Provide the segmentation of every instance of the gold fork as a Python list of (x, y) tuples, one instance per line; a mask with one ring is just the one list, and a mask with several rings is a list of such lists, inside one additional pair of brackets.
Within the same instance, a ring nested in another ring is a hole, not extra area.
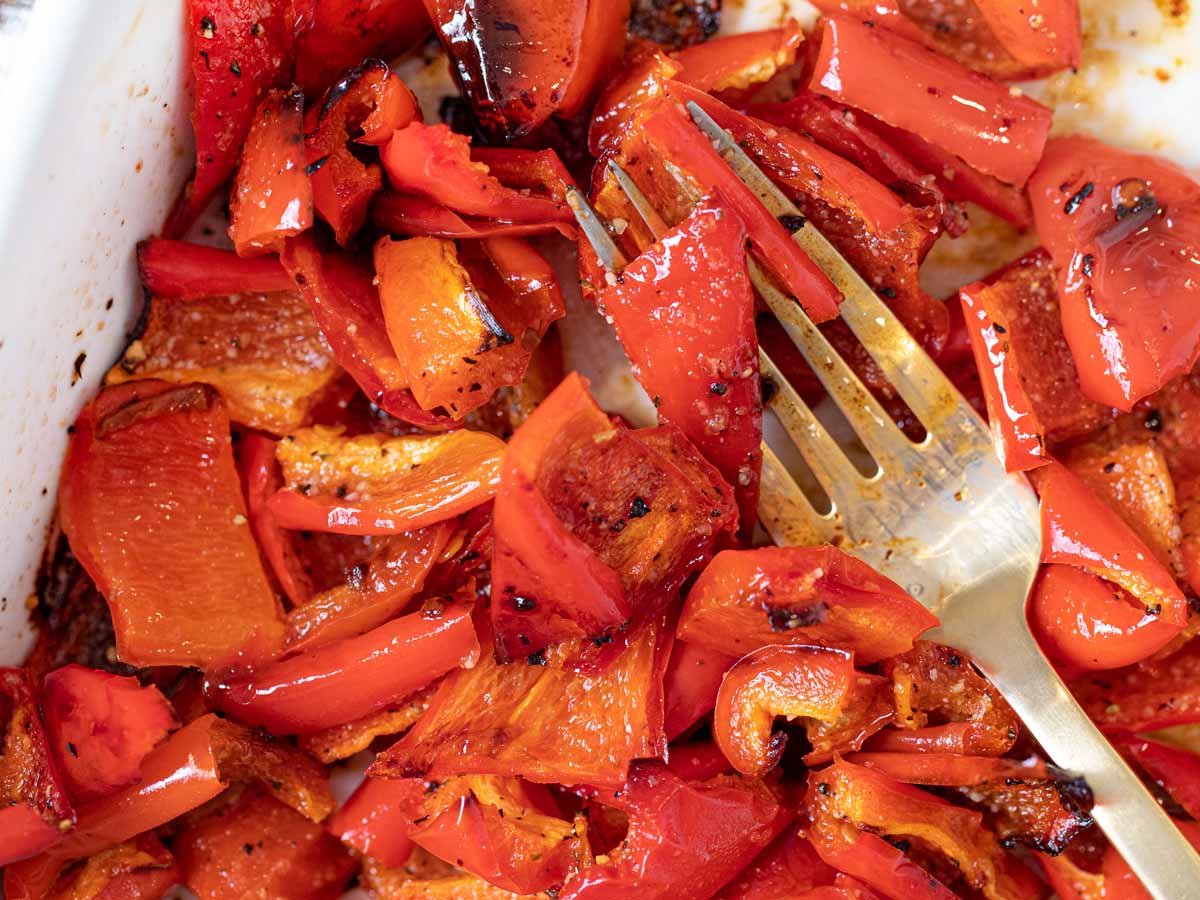
[[(794, 232), (794, 239), (843, 293), (840, 315), (927, 431), (920, 443), (906, 437), (792, 297), (782, 294), (752, 256), (746, 262), (755, 290), (787, 332), (876, 463), (877, 471), (865, 477), (761, 349), (760, 369), (779, 389), (769, 405), (831, 502), (832, 509), (819, 513), (765, 441), (759, 519), (778, 545), (803, 545), (832, 541), (901, 584), (942, 622), (931, 638), (966, 651), (1009, 702), (1056, 764), (1085, 778), (1095, 798), (1093, 817), (1156, 900), (1200, 899), (1200, 858), (1133, 772), (1081, 709), (1038, 647), (1028, 627), (1024, 605), (1042, 554), (1038, 501), (1024, 477), (1004, 472), (986, 426), (883, 302), (810, 222)], [(690, 116), (741, 180), (753, 190), (773, 216), (800, 217), (800, 211), (701, 108), (689, 102)], [(614, 275), (627, 263), (605, 224), (577, 190), (568, 197), (582, 230), (606, 269)], [(610, 173), (653, 235), (660, 238), (667, 225), (627, 173), (611, 162)], [(662, 163), (692, 203), (699, 198), (692, 184), (666, 160)]]

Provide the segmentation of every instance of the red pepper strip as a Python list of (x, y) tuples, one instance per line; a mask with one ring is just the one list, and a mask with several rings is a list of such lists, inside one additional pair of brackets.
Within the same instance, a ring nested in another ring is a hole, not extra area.
[(278, 900), (328, 900), (338, 897), (359, 865), (349, 852), (321, 827), (270, 796), (251, 790), (242, 794), (233, 803), (192, 821), (171, 843), (179, 862), (184, 884), (202, 900), (224, 900), (235, 897), (265, 896)]
[(84, 802), (112, 793), (138, 780), (143, 758), (180, 725), (171, 706), (155, 686), (142, 687), (135, 678), (119, 676), (74, 664), (70, 664), (47, 674), (42, 685), (41, 703), (47, 736), (58, 761), (65, 785), (74, 800)]
[(427, 126), (419, 122), (413, 122), (395, 133), (382, 151), (383, 164), (393, 187), (400, 192), (418, 195), (461, 213), (517, 223), (569, 223), (574, 220), (566, 204), (547, 196), (534, 196), (506, 186), (492, 172), (487, 164), (473, 160), (468, 138), (452, 131), (445, 125)]
[(1038, 248), (985, 279), (960, 289), (962, 313), (981, 379), (998, 452), (1010, 472), (1044, 465), (1048, 460), (1046, 442), (1056, 443), (1088, 433), (1110, 418), (1112, 411), (1087, 399), (1079, 385), (1078, 373), (1061, 330), (1054, 269), (1048, 253)]
[(1187, 624), (1188, 608), (1186, 599), (1171, 575), (1129, 526), (1072, 472), (1060, 463), (1054, 462), (1036, 471), (1034, 479), (1041, 501), (1043, 544), (1043, 562), (1074, 565), (1117, 584), (1133, 595), (1149, 614), (1159, 618), (1178, 633)]
[(809, 892), (834, 884), (839, 876), (836, 870), (822, 861), (809, 841), (801, 836), (795, 828), (789, 828), (759, 854), (749, 866), (715, 896), (714, 900), (778, 900), (782, 898), (803, 898), (811, 896)]
[(677, 75), (683, 68), (679, 62), (667, 56), (659, 45), (647, 42), (632, 43), (621, 65), (622, 75), (613, 79), (600, 94), (592, 110), (588, 134), (588, 151), (596, 157), (616, 151), (637, 109), (654, 97), (663, 95), (666, 82)]
[(381, 625), (402, 611), (421, 590), (429, 571), (441, 556), (451, 536), (452, 523), (443, 522), (426, 528), (380, 538), (371, 542), (371, 551), (367, 559), (354, 567), (346, 581), (316, 595), (287, 614), (285, 646), (288, 653), (308, 651), (337, 640), (362, 634)]
[[(966, 656), (954, 649), (927, 641), (918, 641), (911, 651), (886, 661), (883, 666), (893, 682), (896, 728), (879, 733), (870, 744), (870, 749), (905, 752), (945, 752), (966, 755), (1000, 756), (1011, 748), (1017, 737), (1019, 720), (1002, 696), (975, 670)], [(931, 718), (945, 722), (938, 725), (928, 724)]]
[(1145, 732), (1173, 726), (1200, 722), (1200, 640), (1194, 639), (1166, 658), (1152, 658), (1122, 669), (1087, 675), (1072, 681), (1070, 686), (1077, 699), (1101, 729), (1107, 733), (1124, 731)]
[(733, 665), (723, 678), (714, 710), (714, 737), (721, 750), (740, 773), (759, 778), (778, 765), (787, 741), (787, 733), (772, 731), (777, 716), (833, 722), (841, 715), (853, 692), (854, 680), (853, 654), (832, 648), (796, 646), (767, 646), (749, 654)]
[(405, 84), (380, 60), (368, 59), (342, 76), (341, 80), (330, 86), (319, 103), (308, 110), (305, 120), (307, 163), (317, 212), (333, 228), (338, 244), (345, 246), (365, 221), (370, 200), (382, 187), (382, 173), (379, 164), (363, 162), (349, 150), (348, 143), (352, 138), (358, 144), (380, 145), (386, 142), (395, 130), (405, 126), (421, 115), (417, 101)]
[[(340, 430), (318, 427), (295, 432), (278, 450), (284, 469), (286, 487), (269, 499), (268, 507), (283, 528), (357, 535), (383, 535), (411, 531), (454, 518), (491, 499), (499, 485), (504, 443), (488, 433), (462, 430), (436, 435), (411, 435), (392, 439), (381, 434), (342, 438)], [(308, 454), (315, 448), (326, 456), (323, 460)]]
[(1113, 148), (1085, 136), (1051, 140), (1029, 188), (1037, 229), (1058, 268), (1064, 333), (1074, 355), (1084, 392), (1095, 401), (1127, 411), (1137, 402), (1193, 368), (1200, 358), (1200, 280), (1194, 278), (1200, 256), (1200, 184), (1183, 169), (1161, 158)]
[(299, 747), (322, 763), (328, 764), (349, 758), (369, 748), (377, 738), (393, 737), (407, 731), (425, 711), (436, 688), (436, 683), (395, 704), (391, 704), (384, 709), (339, 726), (298, 736), (297, 743)]
[(56, 844), (75, 823), (75, 813), (65, 789), (40, 717), (28, 670), (4, 667), (0, 672), (0, 713), (6, 716), (0, 759), (0, 783), (4, 789), (6, 806), (0, 809), (0, 867), (31, 857)]
[(408, 812), (412, 790), (412, 781), (408, 779), (380, 778), (366, 778), (345, 803), (328, 821), (327, 829), (346, 844), (389, 867), (401, 867), (411, 856), (414, 845), (407, 835), (407, 829), (410, 823)]
[(503, 235), (508, 236), (528, 236), (568, 230), (563, 223), (550, 222), (517, 224), (496, 220), (461, 216), (451, 209), (421, 197), (385, 191), (372, 201), (369, 215), (373, 223), (391, 234), (459, 239), (477, 239)]
[[(828, 768), (810, 773), (807, 804), (812, 826), (809, 836), (823, 861), (885, 893), (888, 897), (951, 897), (955, 896), (927, 875), (922, 878), (906, 866), (900, 853), (882, 840), (880, 834), (898, 838), (915, 837), (948, 858), (969, 886), (999, 900), (1018, 900), (1037, 895), (1037, 879), (1017, 861), (1004, 853), (992, 832), (983, 825), (981, 813), (957, 807), (933, 795), (901, 783), (878, 771), (840, 760)], [(854, 834), (852, 828), (865, 829)]]
[(858, 672), (853, 679), (852, 692), (839, 716), (828, 722), (812, 720), (806, 725), (806, 733), (812, 749), (804, 758), (805, 764), (810, 767), (830, 761), (838, 755), (859, 750), (870, 737), (895, 721), (895, 711), (893, 683), (885, 677)]
[(1048, 108), (1022, 95), (1013, 95), (1006, 87), (969, 70), (913, 42), (847, 18), (825, 19), (820, 50), (808, 88), (875, 115), (892, 125), (927, 136), (931, 142), (955, 154), (980, 171), (1015, 185), (1023, 185), (1038, 165), (1053, 116)]
[[(506, 187), (527, 192), (532, 195), (546, 197), (560, 203), (566, 203), (567, 188), (575, 186), (575, 181), (554, 149), (537, 150), (511, 147), (480, 147), (471, 147), (471, 161), (487, 166), (489, 173)], [(574, 235), (573, 229), (567, 229)]]
[[(1055, 857), (1041, 855), (1037, 857), (1043, 868), (1052, 889), (1059, 900), (1151, 900), (1150, 895), (1118, 852), (1109, 845), (1105, 851), (1098, 869), (1080, 867), (1065, 854)], [(1175, 819), (1175, 823), (1195, 849), (1200, 850), (1200, 827), (1194, 822)]]
[(352, 721), (400, 700), (458, 666), (472, 666), (480, 654), (468, 606), (438, 600), (427, 603), (422, 610), (400, 618), (357, 637), (343, 639), (259, 668), (249, 675), (236, 674), (211, 680), (207, 690), (219, 708), (247, 724), (263, 726), (277, 735), (311, 732)]
[(296, 81), (306, 94), (314, 95), (336, 80), (342, 71), (370, 57), (395, 58), (418, 44), (430, 31), (431, 23), (421, 0), (382, 0), (366, 3), (361, 0), (293, 0), (292, 12), (295, 22)]
[(620, 848), (609, 854), (609, 861), (586, 867), (565, 884), (561, 900), (615, 900), (636, 895), (640, 900), (661, 900), (709, 897), (746, 867), (787, 825), (792, 816), (769, 786), (760, 781), (724, 775), (703, 783), (687, 783), (659, 764), (641, 762), (632, 769), (621, 802), (629, 812), (629, 833)]
[(1136, 663), (1159, 651), (1180, 633), (1177, 627), (1147, 613), (1135, 598), (1119, 587), (1087, 571), (1068, 565), (1045, 565), (1030, 597), (1028, 615), (1042, 648), (1056, 664), (1082, 670), (1107, 670)]
[(153, 298), (190, 299), (222, 295), (292, 291), (295, 285), (288, 273), (275, 257), (242, 259), (233, 252), (181, 241), (153, 238), (139, 243), (137, 249), (139, 275), (144, 286)]
[(582, 666), (578, 662), (592, 646), (591, 641), (568, 642), (514, 663), (499, 665), (492, 653), (485, 653), (474, 668), (453, 671), (441, 684), (428, 709), (400, 741), (379, 755), (369, 772), (372, 776), (441, 778), (458, 774), (491, 774), (522, 777), (539, 783), (590, 784), (617, 789), (625, 782), (632, 759), (661, 758), (667, 747), (662, 728), (662, 680), (672, 641), (664, 617), (622, 630), (598, 651), (604, 653), (603, 665)]
[[(739, 507), (742, 532), (749, 534), (757, 522), (757, 503), (761, 463), (762, 413), (753, 295), (745, 267), (746, 227), (736, 215), (729, 212), (720, 193), (698, 203), (687, 219), (624, 268), (620, 281), (601, 294), (600, 302), (610, 318), (643, 387), (654, 398), (660, 421), (676, 424), (734, 488)], [(685, 306), (678, 302), (681, 295), (690, 298)], [(669, 350), (662, 338), (669, 333)]]
[(123, 842), (166, 823), (212, 800), (235, 780), (258, 779), (276, 795), (316, 822), (332, 812), (333, 801), (321, 767), (299, 751), (255, 735), (212, 714), (200, 717), (174, 734), (144, 759), (139, 783), (112, 795), (84, 805), (79, 810), (77, 827), (49, 852), (5, 869), (5, 892), (9, 900), (40, 900), (66, 864)]
[(824, 546), (809, 548), (765, 548), (719, 552), (692, 587), (680, 617), (678, 635), (681, 641), (693, 642), (722, 653), (738, 655), (773, 644), (821, 644), (852, 650), (861, 666), (910, 650), (919, 634), (937, 625), (937, 619), (893, 582), (836, 548)]
[(159, 381), (136, 381), (105, 389), (81, 414), (74, 427), (60, 489), (60, 516), (74, 552), (106, 598), (113, 616), (119, 658), (133, 665), (204, 666), (226, 662), (241, 652), (271, 653), (282, 637), (281, 609), (267, 579), (246, 518), (246, 510), (233, 457), (228, 416), (216, 390), (204, 384), (176, 386)]
[(180, 883), (179, 868), (172, 854), (153, 833), (146, 833), (135, 839), (94, 855), (67, 871), (41, 900), (157, 900), (167, 895), (173, 886)]
[(644, 108), (653, 110), (641, 122), (641, 130), (646, 141), (664, 158), (676, 165), (701, 186), (703, 192), (717, 191), (746, 225), (751, 243), (816, 323), (836, 317), (841, 294), (828, 278), (797, 245), (788, 232), (766, 209), (758, 198), (732, 171), (705, 137), (674, 102), (656, 100)]
[(797, 50), (805, 38), (797, 20), (789, 19), (782, 27), (718, 38), (693, 45), (673, 54), (674, 58), (683, 68), (677, 79), (702, 91), (714, 93), (727, 90), (744, 90), (755, 84), (767, 81), (775, 75), (795, 63)]
[(294, 88), (288, 91), (276, 90), (269, 92), (257, 109), (241, 157), (231, 196), (229, 235), (240, 257), (281, 252), (284, 240), (305, 230), (313, 225), (313, 191), (306, 172), (307, 160), (303, 144), (303, 94)]
[(707, 781), (719, 775), (734, 773), (734, 768), (717, 745), (709, 739), (692, 744), (671, 746), (667, 766), (670, 771), (686, 781)]
[(723, 674), (734, 664), (736, 658), (706, 648), (697, 644), (686, 643), (680, 640), (675, 643), (664, 678), (665, 706), (665, 729), (669, 740), (674, 740), (714, 709)]
[(251, 432), (243, 435), (237, 450), (239, 459), (239, 470), (245, 495), (249, 521), (260, 551), (270, 572), (294, 607), (300, 607), (309, 601), (314, 591), (311, 579), (300, 559), (293, 534), (280, 527), (267, 505), (269, 498), (281, 488), (282, 483), (276, 458), (276, 442), (261, 434)]
[(1175, 479), (1175, 487), (1179, 521), (1182, 532), (1179, 544), (1179, 553), (1188, 584), (1194, 592), (1200, 592), (1200, 477), (1192, 476)]
[(561, 459), (576, 446), (598, 443), (616, 431), (589, 393), (586, 380), (573, 372), (543, 401), (509, 441), (494, 509), (495, 546), (492, 565), (494, 600), (491, 604), (491, 619), (497, 642), (497, 651), (502, 659), (518, 658), (570, 637), (597, 637), (627, 621), (632, 611), (618, 573), (603, 561), (586, 542), (572, 533), (540, 490), (540, 473), (548, 456), (556, 451)]
[(269, 88), (284, 87), (290, 78), (292, 65), (292, 32), (286, 3), (258, 5), (229, 0), (186, 0), (186, 35), (193, 96), (191, 118), (196, 148), (196, 170), (163, 226), (163, 236), (173, 239), (182, 235), (233, 173), (253, 119), (256, 107)]
[(378, 295), (371, 272), (361, 268), (349, 257), (337, 251), (323, 251), (310, 232), (288, 240), (280, 259), (311, 308), (339, 363), (351, 376), (371, 401), (395, 417), (430, 430), (453, 427), (453, 420), (421, 410), (407, 387), (407, 377), (388, 341)]
[(1114, 743), (1128, 752), (1142, 769), (1161, 787), (1192, 817), (1200, 816), (1200, 755), (1157, 741), (1130, 734), (1113, 736)]
[(1035, 69), (1048, 70), (1079, 67), (1082, 41), (1078, 0), (1047, 0), (1025, 7), (1001, 0), (976, 0), (979, 12), (1002, 46), (1017, 59)]

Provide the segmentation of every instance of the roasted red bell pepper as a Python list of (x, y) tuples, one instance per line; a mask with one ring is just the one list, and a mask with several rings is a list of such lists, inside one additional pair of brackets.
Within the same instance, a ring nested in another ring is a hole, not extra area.
[(963, 287), (960, 292), (963, 315), (983, 387), (997, 451), (1009, 472), (1034, 468), (1050, 461), (1046, 443), (1071, 439), (1092, 430), (1110, 415), (1104, 407), (1089, 400), (1080, 389), (1077, 370), (1061, 330), (1054, 270), (1048, 253), (1038, 248), (986, 279)]
[(263, 726), (275, 734), (290, 734), (310, 732), (349, 722), (407, 697), (456, 667), (473, 665), (480, 653), (468, 605), (439, 599), (426, 602), (422, 609), (376, 628), (360, 636), (341, 639), (256, 669), (253, 673), (213, 677), (207, 690), (219, 708), (247, 724)]
[(805, 38), (797, 21), (789, 18), (782, 27), (733, 35), (703, 42), (680, 50), (673, 55), (682, 68), (676, 78), (702, 91), (715, 93), (730, 90), (744, 90), (756, 84), (770, 80), (774, 75), (794, 64), (798, 48)]
[(1029, 619), (1042, 648), (1055, 663), (1084, 670), (1105, 670), (1133, 664), (1159, 651), (1179, 634), (1178, 628), (1149, 613), (1125, 590), (1085, 570), (1069, 565), (1048, 565), (1043, 567), (1029, 600)]
[(443, 125), (428, 126), (418, 122), (413, 122), (395, 133), (381, 152), (390, 183), (396, 190), (423, 197), (460, 213), (515, 223), (571, 223), (573, 219), (570, 209), (550, 192), (550, 196), (531, 195), (506, 185), (491, 172), (488, 164), (473, 159), (468, 139)]
[(135, 839), (91, 856), (79, 865), (68, 870), (43, 896), (42, 900), (161, 900), (180, 880), (179, 866), (171, 853), (153, 833), (146, 833)]
[(450, 519), (491, 499), (498, 487), (504, 444), (488, 433), (461, 430), (437, 435), (414, 435), (392, 438), (382, 435), (343, 436), (340, 428), (316, 427), (296, 432), (278, 445), (277, 454), (283, 467), (285, 487), (272, 497), (267, 505), (282, 527), (347, 534), (380, 535), (410, 531)]
[(452, 420), (422, 410), (407, 387), (407, 375), (388, 341), (373, 273), (361, 267), (350, 257), (340, 252), (323, 249), (310, 232), (288, 241), (280, 258), (310, 307), (338, 362), (355, 381), (371, 401), (398, 418), (426, 428), (438, 429), (452, 426)]
[(392, 59), (413, 47), (429, 33), (431, 25), (421, 0), (292, 0), (292, 14), (295, 24), (295, 81), (307, 94), (314, 95), (326, 88), (346, 69), (369, 57)]
[(824, 862), (866, 883), (891, 897), (927, 897), (945, 900), (956, 896), (876, 835), (898, 838), (915, 837), (926, 847), (946, 856), (967, 886), (999, 900), (1018, 900), (1037, 895), (1039, 883), (1030, 871), (1003, 852), (994, 835), (983, 825), (981, 813), (955, 806), (927, 792), (903, 784), (878, 771), (841, 760), (828, 768), (810, 773), (807, 805), (812, 824), (809, 836)]
[(518, 238), (496, 237), (460, 245), (446, 239), (425, 237), (399, 241), (383, 238), (375, 246), (375, 262), (385, 324), (393, 349), (406, 370), (411, 391), (419, 404), (427, 410), (442, 408), (458, 419), (487, 402), (499, 387), (519, 384), (524, 378), (533, 351), (551, 323), (566, 314), (564, 304), (552, 267), (533, 248)]
[(736, 769), (746, 776), (761, 777), (777, 765), (787, 742), (787, 733), (773, 731), (776, 717), (814, 719), (830, 723), (836, 721), (853, 695), (854, 677), (854, 658), (850, 652), (830, 648), (802, 646), (768, 646), (752, 652), (735, 663), (724, 676), (716, 701), (713, 729), (717, 744)]
[[(716, 900), (777, 900), (782, 897), (797, 898), (809, 898), (812, 891), (835, 884), (840, 874), (822, 861), (808, 840), (800, 836), (796, 829), (789, 828), (757, 856), (753, 862), (736, 878), (715, 895)], [(811, 899), (833, 900), (836, 895), (818, 894)]]
[(681, 640), (675, 643), (664, 677), (665, 711), (664, 725), (668, 739), (673, 741), (713, 710), (723, 676), (735, 661), (735, 657), (711, 650), (699, 644), (687, 643)]
[(464, 217), (448, 207), (419, 196), (386, 191), (373, 200), (369, 215), (373, 223), (391, 234), (459, 239), (478, 239), (499, 236), (529, 236), (554, 232), (567, 228), (564, 224), (555, 222), (513, 223), (492, 219), (468, 216)]
[[(1108, 846), (1104, 851), (1098, 867), (1082, 867), (1065, 854), (1056, 857), (1040, 856), (1038, 858), (1057, 897), (1061, 900), (1152, 900), (1150, 895), (1115, 848)], [(1200, 852), (1200, 826), (1191, 821), (1175, 820), (1176, 825), (1194, 847)]]
[(313, 222), (313, 192), (306, 169), (307, 161), (304, 146), (304, 97), (297, 89), (270, 91), (255, 111), (252, 124), (241, 153), (241, 159), (231, 195), (229, 235), (239, 255), (250, 256), (280, 252), (285, 239), (310, 228)]
[(426, 710), (436, 688), (436, 681), (434, 686), (418, 691), (396, 704), (390, 704), (383, 709), (342, 725), (297, 736), (297, 743), (305, 752), (322, 762), (328, 764), (349, 758), (369, 748), (377, 738), (393, 737), (408, 730)]
[(295, 285), (288, 273), (275, 257), (244, 259), (229, 251), (183, 241), (155, 238), (139, 242), (137, 248), (138, 270), (143, 285), (153, 298), (191, 299), (222, 295), (295, 290)]
[(334, 804), (323, 769), (300, 751), (212, 715), (205, 715), (176, 732), (143, 760), (140, 783), (80, 807), (77, 827), (49, 852), (6, 869), (4, 886), (8, 900), (39, 900), (66, 864), (123, 842), (166, 823), (216, 797), (234, 781), (255, 781), (314, 823), (331, 814)]
[(629, 812), (629, 832), (621, 847), (610, 854), (608, 860), (585, 868), (566, 884), (560, 896), (565, 900), (614, 900), (635, 895), (646, 900), (697, 900), (711, 896), (740, 872), (785, 828), (793, 815), (764, 782), (723, 775), (703, 783), (687, 783), (659, 764), (640, 763), (631, 770), (629, 780), (622, 789), (621, 805)]
[(821, 35), (821, 47), (808, 88), (863, 110), (899, 128), (920, 133), (932, 143), (955, 154), (980, 171), (1019, 186), (1025, 183), (1039, 163), (1052, 118), (1050, 109), (909, 40), (866, 25), (851, 18), (837, 17), (825, 20)]
[(1036, 71), (1050, 71), (1060, 68), (1077, 68), (1080, 62), (1082, 41), (1078, 0), (1047, 0), (1025, 7), (1000, 0), (977, 0), (978, 11), (1001, 45), (1020, 61)]
[(105, 389), (81, 414), (74, 427), (60, 486), (60, 518), (73, 550), (108, 601), (112, 613), (120, 659), (134, 665), (208, 665), (228, 661), (241, 651), (270, 652), (283, 636), (280, 609), (264, 571), (251, 533), (231, 449), (229, 418), (213, 388), (195, 384), (178, 387), (159, 381), (140, 381)]
[[(968, 657), (953, 648), (920, 640), (911, 651), (886, 661), (884, 666), (893, 683), (896, 728), (877, 734), (869, 745), (871, 749), (907, 752), (943, 752), (967, 755), (999, 756), (1008, 751), (1017, 738), (1020, 721), (1004, 699), (972, 666)], [(930, 724), (931, 719), (945, 724)]]
[(592, 155), (597, 157), (618, 147), (625, 129), (629, 126), (637, 109), (651, 98), (664, 95), (665, 83), (682, 71), (682, 64), (667, 55), (657, 43), (633, 42), (629, 46), (616, 75), (598, 96), (591, 112), (588, 134), (588, 148)]
[(592, 641), (570, 642), (504, 666), (486, 652), (474, 668), (455, 671), (442, 682), (427, 712), (399, 742), (378, 756), (369, 773), (381, 777), (442, 777), (459, 774), (490, 774), (523, 777), (536, 782), (621, 787), (632, 759), (661, 757), (667, 745), (663, 731), (662, 692), (663, 672), (670, 654), (670, 632), (661, 618), (621, 631), (599, 650), (605, 654), (605, 666), (582, 668), (575, 662)]
[(383, 624), (403, 610), (420, 591), (430, 570), (442, 555), (451, 536), (451, 523), (443, 522), (429, 527), (379, 538), (372, 542), (371, 552), (365, 561), (356, 565), (345, 582), (313, 596), (287, 613), (285, 645), (289, 652), (305, 652), (332, 642), (365, 633)]
[(706, 781), (719, 775), (734, 773), (734, 768), (714, 741), (707, 739), (688, 744), (671, 744), (667, 766), (671, 772), (686, 781)]
[(342, 373), (306, 302), (293, 289), (269, 293), (226, 293), (190, 299), (152, 298), (140, 335), (127, 346), (122, 359), (105, 375), (107, 385), (151, 378), (182, 384), (208, 383), (219, 391), (233, 422), (280, 434), (305, 424), (321, 401), (334, 389)]
[(1096, 723), (1106, 732), (1124, 731), (1145, 732), (1173, 726), (1200, 722), (1200, 641), (1194, 639), (1166, 658), (1150, 658), (1135, 665), (1107, 672), (1090, 674), (1074, 680), (1070, 684), (1073, 693)]
[(216, 809), (186, 826), (171, 845), (179, 861), (183, 883), (202, 900), (213, 900), (260, 895), (285, 900), (337, 900), (358, 866), (354, 858), (326, 830), (270, 796), (251, 789), (230, 804)]
[(1130, 734), (1114, 736), (1114, 742), (1128, 753), (1135, 761), (1185, 812), (1194, 817), (1200, 812), (1200, 755), (1162, 742)]
[(412, 854), (414, 844), (406, 834), (411, 821), (408, 815), (413, 793), (412, 779), (386, 778), (366, 778), (329, 821), (325, 827), (345, 844), (390, 867), (401, 867)]
[(186, 49), (190, 63), (192, 94), (191, 120), (195, 139), (196, 159), (195, 172), (163, 227), (163, 234), (170, 238), (180, 237), (200, 214), (237, 167), (239, 154), (250, 130), (256, 107), (269, 89), (286, 85), (292, 75), (293, 49), (290, 4), (279, 0), (255, 5), (234, 0), (187, 0), (185, 10)]
[(852, 650), (858, 663), (864, 666), (911, 649), (918, 635), (938, 624), (936, 618), (893, 582), (836, 548), (824, 546), (808, 548), (766, 548), (725, 551), (717, 555), (692, 587), (680, 617), (678, 635), (682, 641), (693, 642), (726, 654), (739, 655), (772, 644), (819, 644)]
[(276, 441), (254, 432), (243, 435), (237, 450), (239, 471), (246, 500), (248, 518), (260, 552), (269, 571), (293, 607), (299, 607), (308, 602), (314, 591), (312, 581), (300, 558), (293, 533), (281, 528), (267, 504), (269, 498), (281, 488), (282, 482), (276, 457)]
[(41, 704), (47, 737), (58, 761), (65, 785), (75, 802), (86, 802), (114, 792), (138, 781), (143, 758), (180, 725), (171, 706), (155, 686), (142, 687), (137, 680), (72, 664), (49, 673), (42, 683)]
[(482, 126), (496, 139), (512, 140), (531, 132), (555, 114), (572, 115), (582, 107), (601, 78), (620, 55), (631, 0), (569, 0), (559, 3), (524, 3), (508, 0), (478, 6), (459, 0), (426, 0), (426, 6), (452, 63), (454, 74)]
[(326, 91), (321, 100), (307, 111), (305, 121), (307, 163), (316, 211), (333, 229), (338, 243), (345, 246), (365, 221), (370, 200), (382, 187), (382, 172), (377, 162), (364, 163), (349, 150), (348, 142), (377, 146), (385, 144), (397, 129), (402, 129), (421, 115), (417, 101), (403, 81), (381, 60), (369, 59), (346, 73)]
[(0, 837), (3, 841), (0, 864), (4, 866), (35, 855), (58, 843), (75, 824), (75, 814), (42, 724), (28, 670), (4, 667), (0, 672), (0, 713), (5, 721), (0, 767), (0, 784), (4, 785), (6, 805), (0, 809)]
[(990, 812), (990, 825), (1006, 848), (1022, 843), (1044, 853), (1060, 854), (1080, 832), (1093, 824), (1089, 811), (1091, 798), (1085, 783), (1039, 761), (1017, 761), (1009, 759), (936, 753), (856, 753), (846, 758), (848, 762), (882, 772), (899, 781), (909, 784), (959, 789), (964, 796)]
[[(746, 228), (718, 194), (698, 204), (689, 217), (625, 268), (619, 281), (602, 294), (599, 301), (612, 322), (642, 386), (653, 397), (660, 421), (676, 425), (734, 488), (739, 505), (741, 529), (747, 535), (757, 522), (757, 500), (761, 465), (762, 409), (754, 317), (754, 298), (745, 267)], [(663, 335), (668, 335), (669, 346), (663, 346)]]
[(1179, 557), (1188, 583), (1194, 592), (1200, 590), (1200, 477), (1193, 475), (1179, 479), (1175, 483), (1176, 497), (1181, 534), (1179, 544)]
[(1060, 463), (1054, 462), (1037, 470), (1035, 480), (1041, 501), (1043, 544), (1043, 562), (1074, 565), (1116, 584), (1128, 591), (1149, 615), (1155, 616), (1177, 633), (1187, 624), (1187, 600), (1169, 572), (1127, 524), (1071, 471)]
[(1085, 136), (1051, 140), (1029, 188), (1037, 228), (1059, 271), (1064, 333), (1074, 355), (1084, 392), (1094, 400), (1124, 410), (1194, 366), (1200, 356), (1200, 283), (1195, 276), (1200, 260), (1200, 184), (1180, 168), (1160, 158), (1116, 149)]
[(872, 736), (895, 721), (894, 684), (885, 677), (859, 672), (853, 678), (850, 695), (840, 715), (830, 721), (810, 720), (806, 726), (806, 734), (812, 749), (804, 757), (805, 764), (811, 767), (830, 761), (838, 755), (859, 750)]

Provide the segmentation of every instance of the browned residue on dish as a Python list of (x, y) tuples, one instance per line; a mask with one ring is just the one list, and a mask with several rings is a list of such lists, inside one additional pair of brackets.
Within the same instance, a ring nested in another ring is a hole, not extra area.
[(1169, 23), (1179, 26), (1186, 24), (1190, 10), (1189, 0), (1155, 0), (1155, 4), (1163, 16)]

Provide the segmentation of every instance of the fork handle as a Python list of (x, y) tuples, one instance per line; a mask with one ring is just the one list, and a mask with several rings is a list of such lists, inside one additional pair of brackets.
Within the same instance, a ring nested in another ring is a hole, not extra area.
[(1096, 800), (1092, 816), (1155, 900), (1200, 900), (1200, 857), (1128, 765), (1075, 700), (1034, 640), (1022, 616), (1019, 631), (1023, 639), (998, 639), (1013, 633), (1011, 626), (992, 632), (990, 640), (971, 642), (984, 652), (972, 654), (979, 666), (1009, 702), (1057, 766), (1084, 777)]

